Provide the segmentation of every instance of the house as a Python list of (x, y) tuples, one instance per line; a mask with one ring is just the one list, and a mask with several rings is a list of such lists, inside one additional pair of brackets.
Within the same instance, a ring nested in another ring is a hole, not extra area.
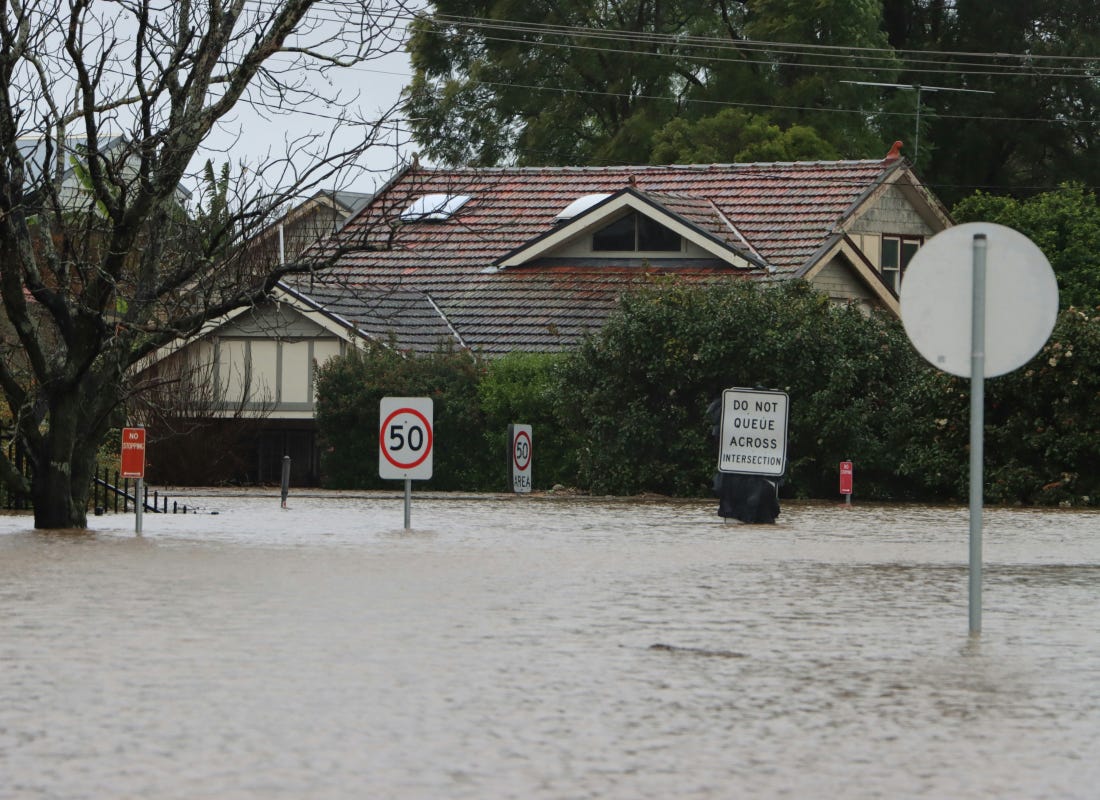
[(218, 323), (190, 348), (206, 348), (206, 358), (218, 365), (218, 379), (236, 400), (261, 405), (256, 379), (262, 381), (277, 412), (291, 402), (304, 436), (312, 416), (311, 377), (316, 364), (362, 337), (391, 338), (401, 349), (426, 353), (447, 342), (492, 356), (514, 351), (552, 351), (568, 348), (602, 325), (623, 292), (657, 276), (675, 275), (687, 280), (808, 281), (834, 300), (899, 314), (898, 288), (908, 261), (926, 239), (951, 224), (948, 213), (903, 159), (893, 153), (884, 160), (711, 165), (568, 168), (408, 168), (399, 173), (312, 255), (333, 258), (332, 266), (283, 281), (269, 306)]
[(905, 266), (924, 240), (951, 224), (946, 210), (920, 182), (904, 158), (890, 160), (683, 166), (486, 169), (407, 169), (399, 175), (329, 243), (350, 249), (331, 270), (286, 283), (286, 290), (350, 325), (359, 336), (395, 336), (398, 346), (419, 352), (432, 349), (442, 337), (492, 356), (516, 350), (555, 350), (569, 347), (600, 326), (624, 289), (655, 275), (675, 274), (692, 280), (723, 278), (772, 282), (803, 278), (835, 300), (899, 312), (898, 289)]
[[(295, 484), (317, 483), (319, 470), (313, 423), (313, 383), (315, 366), (342, 351), (349, 335), (348, 327), (324, 312), (279, 290), (268, 304), (242, 309), (207, 324), (198, 336), (163, 349), (142, 366), (140, 383), (164, 388), (146, 392), (147, 406), (158, 409), (147, 446), (149, 480), (161, 483), (207, 483), (234, 480), (263, 483), (280, 480), (283, 454), (291, 455)], [(294, 207), (254, 237), (248, 244), (249, 257), (278, 263), (297, 259), (302, 251), (329, 236), (366, 205), (373, 195), (347, 191), (321, 191)]]

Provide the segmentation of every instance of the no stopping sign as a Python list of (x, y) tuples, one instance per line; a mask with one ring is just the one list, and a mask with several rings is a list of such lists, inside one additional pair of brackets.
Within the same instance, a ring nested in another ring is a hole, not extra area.
[(429, 398), (385, 397), (380, 402), (379, 450), (379, 476), (384, 479), (409, 479), (426, 480), (432, 477), (434, 436), (433, 425), (433, 401)]

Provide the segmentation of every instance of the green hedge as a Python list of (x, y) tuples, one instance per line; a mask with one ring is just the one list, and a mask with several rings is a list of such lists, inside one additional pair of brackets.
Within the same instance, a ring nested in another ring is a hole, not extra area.
[(598, 493), (627, 494), (646, 491), (695, 496), (709, 491), (715, 468), (717, 448), (705, 410), (728, 387), (758, 387), (785, 391), (790, 395), (788, 495), (835, 496), (838, 462), (856, 460), (863, 496), (900, 496), (910, 489), (894, 470), (892, 434), (900, 423), (899, 378), (922, 369), (898, 324), (886, 317), (836, 305), (803, 282), (766, 289), (744, 282), (703, 287), (677, 284), (656, 286), (625, 297), (620, 311), (599, 334), (583, 344), (569, 363), (563, 389), (576, 426), (588, 432), (581, 456), (581, 483)]
[(480, 407), (478, 387), (485, 370), (485, 362), (466, 351), (447, 349), (420, 358), (403, 353), (388, 343), (367, 342), (342, 357), (331, 359), (319, 369), (317, 381), (317, 421), (322, 443), (322, 470), (324, 485), (333, 488), (381, 488), (395, 485), (378, 477), (378, 432), (380, 399), (385, 396), (432, 397), (434, 417), (433, 478), (427, 482), (432, 488), (444, 490), (479, 489), (489, 486), (494, 462), (502, 460), (490, 451), (485, 440), (485, 420)]
[(491, 453), (502, 454), (499, 488), (509, 488), (508, 456), (510, 449), (507, 434), (508, 424), (532, 424), (534, 458), (531, 467), (534, 489), (547, 489), (559, 484), (572, 487), (577, 485), (577, 455), (582, 441), (577, 431), (564, 423), (560, 416), (561, 390), (566, 353), (530, 353), (516, 352), (490, 362), (479, 386), (481, 405), (487, 425), (485, 433)]
[[(962, 500), (968, 487), (969, 382), (936, 371), (916, 354), (897, 319), (830, 302), (804, 282), (765, 288), (745, 282), (706, 286), (662, 282), (624, 297), (618, 310), (601, 331), (567, 354), (515, 354), (490, 362), (458, 350), (415, 358), (374, 343), (322, 367), (318, 383), (318, 421), (327, 449), (323, 466), (329, 487), (383, 486), (377, 475), (378, 401), (385, 395), (431, 396), (435, 399), (436, 449), (433, 488), (498, 491), (508, 488), (506, 426), (512, 422), (533, 424), (535, 489), (561, 484), (600, 494), (629, 495), (644, 492), (686, 496), (709, 496), (718, 451), (706, 407), (728, 387), (781, 389), (790, 395), (789, 468), (783, 494), (800, 497), (837, 497), (838, 462), (854, 461), (856, 495), (865, 498), (903, 500)], [(1033, 361), (1015, 373), (986, 381), (986, 486), (990, 502), (1096, 504), (1100, 494), (1100, 425), (1094, 412), (1100, 397), (1100, 317), (1071, 308), (1061, 314), (1049, 343)]]
[(378, 408), (382, 396), (432, 397), (435, 435), (432, 478), (424, 485), (439, 490), (501, 491), (510, 489), (508, 425), (513, 423), (532, 424), (534, 435), (533, 489), (548, 489), (559, 483), (576, 485), (576, 436), (559, 425), (556, 416), (563, 354), (515, 353), (490, 362), (464, 350), (443, 349), (426, 357), (403, 353), (391, 345), (368, 341), (360, 348), (326, 363), (319, 371), (317, 386), (317, 419), (322, 441), (322, 468), (325, 485), (331, 488), (379, 488), (394, 485), (378, 478)]

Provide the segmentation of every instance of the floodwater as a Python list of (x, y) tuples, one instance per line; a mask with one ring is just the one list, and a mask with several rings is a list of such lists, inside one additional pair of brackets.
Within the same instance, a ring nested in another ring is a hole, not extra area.
[(412, 531), (404, 531), (402, 497), (295, 496), (283, 511), (275, 494), (189, 497), (214, 515), (145, 516), (143, 537), (135, 537), (132, 514), (91, 518), (92, 535), (32, 532), (27, 517), (0, 516), (0, 798), (624, 798), (1094, 798), (1100, 780), (1100, 514), (1079, 511), (986, 509), (983, 634), (967, 636), (967, 511), (951, 508), (786, 503), (776, 526), (739, 526), (718, 519), (714, 502), (618, 502), (590, 499), (462, 498), (413, 493)]

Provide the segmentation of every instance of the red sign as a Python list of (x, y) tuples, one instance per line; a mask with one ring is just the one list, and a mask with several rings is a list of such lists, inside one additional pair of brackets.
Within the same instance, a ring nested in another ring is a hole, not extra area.
[(853, 463), (849, 461), (840, 462), (840, 493), (843, 495), (851, 495), (853, 492)]
[(146, 433), (144, 428), (124, 428), (122, 432), (121, 455), (121, 465), (120, 476), (124, 478), (143, 478), (145, 469), (145, 449)]

